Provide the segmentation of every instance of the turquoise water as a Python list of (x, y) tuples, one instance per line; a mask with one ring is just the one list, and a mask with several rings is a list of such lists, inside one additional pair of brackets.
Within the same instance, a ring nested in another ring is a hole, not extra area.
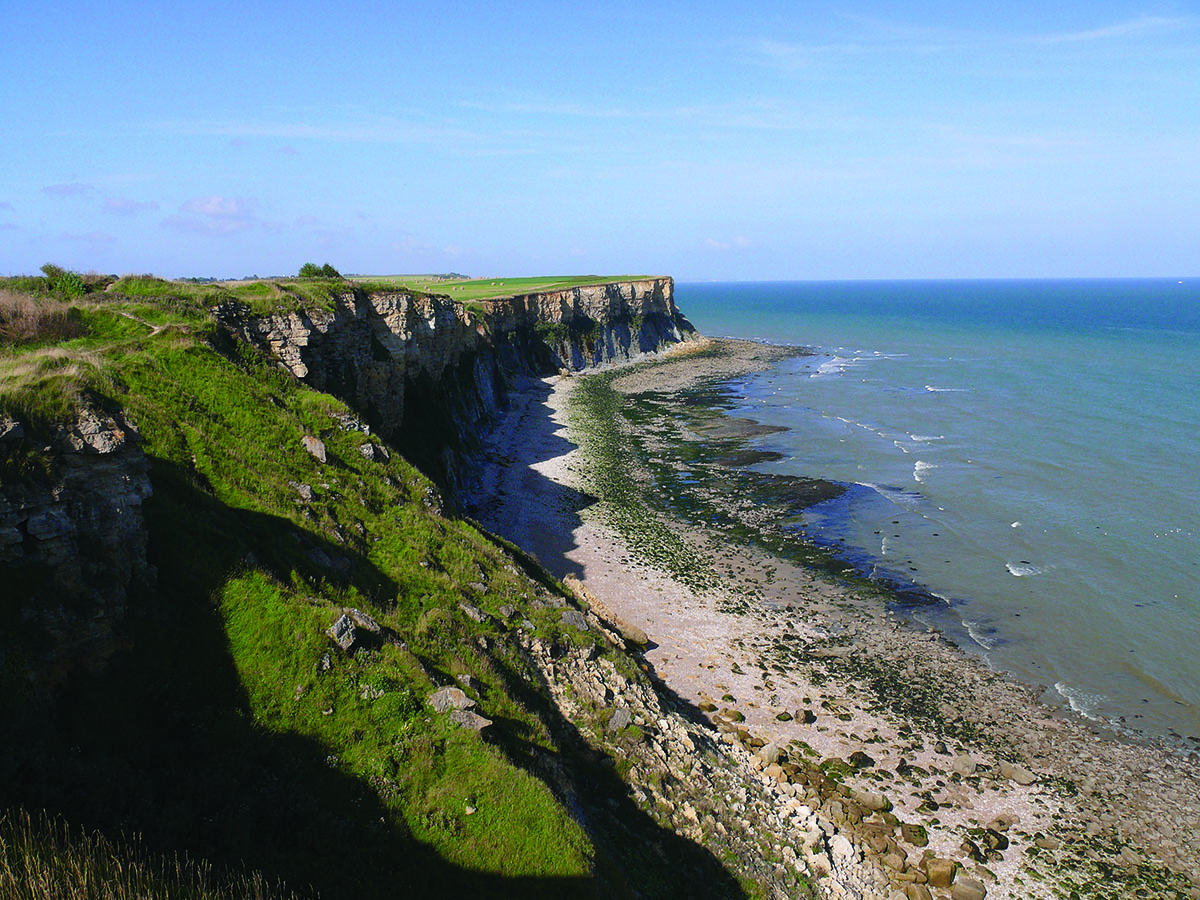
[(823, 477), (854, 485), (841, 499), (808, 511), (801, 529), (810, 540), (845, 549), (846, 557), (888, 579), (920, 585), (939, 600), (910, 612), (984, 655), (991, 664), (1047, 688), (1046, 697), (1088, 715), (1194, 746), (1200, 745), (1200, 385), (1200, 279), (1140, 280), (758, 283), (677, 285), (678, 304), (702, 333), (811, 346), (816, 352), (734, 386), (743, 414), (790, 429), (760, 441), (784, 459), (758, 467), (764, 471)]

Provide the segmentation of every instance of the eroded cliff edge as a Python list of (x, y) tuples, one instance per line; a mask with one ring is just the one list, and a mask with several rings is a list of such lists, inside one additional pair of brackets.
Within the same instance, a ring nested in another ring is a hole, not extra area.
[[(508, 297), (464, 305), (445, 296), (406, 291), (369, 292), (349, 283), (324, 306), (255, 316), (247, 306), (232, 301), (211, 309), (216, 325), (206, 338), (231, 359), (246, 351), (264, 353), (300, 381), (342, 399), (359, 418), (340, 426), (375, 432), (454, 496), (469, 483), (474, 453), (517, 379), (634, 360), (698, 335), (674, 303), (672, 278), (650, 278)], [(147, 561), (147, 526), (141, 502), (153, 494), (154, 469), (143, 453), (135, 423), (127, 419), (119, 397), (87, 392), (71, 418), (52, 427), (0, 415), (0, 643), (0, 683), (13, 674), (16, 684), (62, 685), (74, 671), (100, 672), (114, 653), (130, 644), (129, 611), (139, 597), (153, 595), (157, 573)]]
[(335, 295), (330, 308), (257, 316), (235, 302), (215, 309), (216, 319), (227, 333), (267, 351), (287, 370), (316, 389), (334, 394), (358, 411), (367, 424), (432, 478), (455, 492), (468, 481), (471, 456), (488, 424), (503, 407), (509, 386), (518, 378), (593, 368), (633, 360), (698, 336), (675, 304), (673, 278), (647, 278), (505, 297), (463, 305), (446, 296), (404, 291), (369, 292), (356, 288)]

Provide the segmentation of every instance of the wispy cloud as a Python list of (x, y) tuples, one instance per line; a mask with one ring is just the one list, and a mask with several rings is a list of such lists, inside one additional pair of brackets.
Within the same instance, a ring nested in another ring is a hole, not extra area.
[(1014, 45), (1080, 43), (1141, 37), (1181, 30), (1198, 25), (1200, 18), (1193, 16), (1145, 16), (1087, 29), (1060, 33), (1038, 34), (959, 29), (898, 22), (873, 17), (847, 16), (851, 25), (843, 39), (826, 42), (789, 41), (773, 37), (742, 42), (740, 49), (752, 61), (786, 72), (805, 70), (833, 60), (899, 51), (908, 54), (933, 53), (983, 47), (1010, 47)]
[(715, 251), (723, 251), (747, 249), (753, 246), (752, 242), (746, 237), (740, 235), (734, 237), (730, 240), (719, 240), (711, 237), (705, 240), (704, 245), (707, 249)]
[(246, 198), (228, 198), (217, 195), (195, 198), (182, 205), (179, 213), (163, 220), (162, 227), (179, 232), (218, 236), (231, 234), (251, 229), (256, 223), (255, 200)]
[(314, 124), (308, 121), (250, 120), (170, 120), (150, 123), (146, 126), (154, 130), (187, 135), (206, 135), (228, 137), (235, 146), (244, 146), (247, 138), (273, 138), (293, 140), (323, 140), (353, 143), (393, 143), (402, 144), (423, 143), (476, 142), (482, 140), (482, 135), (472, 130), (449, 124), (405, 120), (392, 117), (376, 117), (364, 121), (327, 124)]
[(1146, 16), (1096, 28), (1062, 33), (1030, 36), (1028, 40), (1034, 43), (1049, 44), (1076, 43), (1126, 38), (1155, 33), (1180, 30), (1196, 24), (1197, 18), (1188, 16), (1176, 17)]
[(103, 207), (103, 212), (116, 215), (130, 216), (142, 211), (157, 210), (160, 206), (156, 201), (137, 201), (129, 199), (111, 198), (106, 198)]
[(65, 182), (46, 186), (42, 188), (42, 192), (49, 196), (80, 196), (89, 194), (97, 190), (92, 184), (77, 182)]
[(600, 119), (626, 119), (651, 117), (655, 114), (647, 110), (624, 107), (612, 107), (575, 103), (565, 103), (533, 100), (528, 102), (508, 102), (490, 103), (471, 101), (464, 101), (459, 105), (463, 108), (491, 113)]
[(94, 231), (86, 233), (65, 233), (61, 235), (61, 239), (66, 241), (91, 244), (95, 245), (100, 244), (110, 244), (116, 242), (116, 237), (106, 232)]

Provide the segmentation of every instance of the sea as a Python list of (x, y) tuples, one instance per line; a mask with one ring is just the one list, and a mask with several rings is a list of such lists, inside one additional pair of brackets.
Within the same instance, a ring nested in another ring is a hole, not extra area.
[(756, 440), (782, 458), (756, 466), (760, 471), (829, 479), (849, 486), (840, 498), (809, 508), (794, 527), (795, 538), (829, 547), (865, 572), (932, 599), (906, 612), (1025, 682), (1044, 686), (1044, 699), (1136, 735), (1159, 738), (1184, 751), (1200, 749), (1200, 278), (1123, 280), (1008, 280), (677, 283), (678, 306), (702, 333), (808, 347), (814, 352), (730, 384), (736, 414), (788, 429)]

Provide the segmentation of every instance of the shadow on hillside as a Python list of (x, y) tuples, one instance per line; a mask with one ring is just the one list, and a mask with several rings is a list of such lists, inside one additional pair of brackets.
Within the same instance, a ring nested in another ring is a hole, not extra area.
[(146, 850), (206, 859), (219, 868), (256, 870), (296, 891), (328, 898), (495, 896), (499, 897), (632, 896), (744, 897), (739, 885), (708, 851), (662, 828), (634, 805), (610, 760), (592, 753), (574, 728), (544, 697), (511, 671), (505, 674), (510, 687), (565, 740), (562, 755), (538, 749), (501, 723), (496, 738), (510, 758), (549, 784), (593, 836), (599, 853), (593, 878), (503, 877), (455, 866), (399, 825), (392, 825), (374, 787), (329, 765), (327, 747), (305, 736), (270, 732), (253, 723), (212, 594), (253, 553), (254, 563), (286, 577), (293, 568), (307, 569), (323, 556), (339, 570), (327, 576), (394, 592), (396, 586), (364, 557), (280, 518), (226, 507), (195, 483), (191, 474), (154, 459), (151, 473), (156, 493), (144, 507), (151, 536), (149, 559), (159, 569), (159, 588), (131, 618), (135, 649), (115, 658), (106, 676), (74, 679), (50, 718), (35, 715), (12, 725), (0, 750), (0, 803), (57, 813), (78, 827), (141, 837)]

